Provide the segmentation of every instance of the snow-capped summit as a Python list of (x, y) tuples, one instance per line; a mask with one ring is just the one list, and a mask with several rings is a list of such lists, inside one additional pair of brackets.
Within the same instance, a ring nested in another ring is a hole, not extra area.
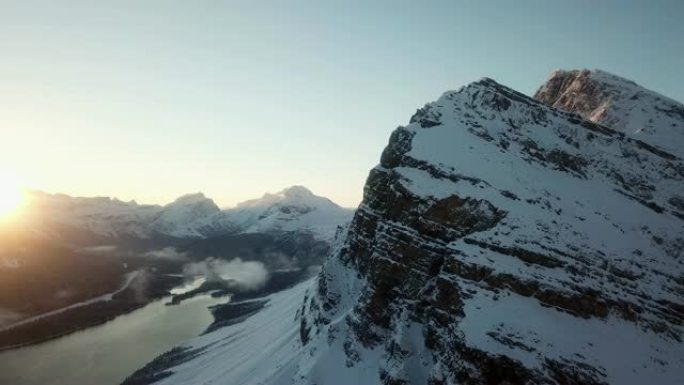
[(215, 207), (217, 212), (218, 208), (212, 200), (204, 195), (204, 193), (198, 192), (196, 193), (192, 193), (183, 195), (178, 198), (164, 207), (167, 207), (184, 205), (203, 204), (208, 204)]
[(202, 235), (197, 229), (199, 221), (203, 221), (212, 216), (220, 212), (219, 207), (202, 193), (197, 193), (193, 194), (187, 194), (178, 198), (173, 202), (164, 206), (159, 216), (150, 226), (161, 233), (179, 237), (201, 237)]
[[(646, 142), (549, 106), (486, 78), (448, 93), (416, 112), (409, 125), (395, 129), (378, 165), (368, 176), (364, 199), (352, 221), (347, 239), (323, 270), (311, 301), (304, 304), (301, 339), (317, 363), (298, 366), (298, 374), (316, 383), (317, 368), (342, 355), (344, 363), (333, 371), (365, 378), (354, 383), (469, 384), (516, 383), (639, 384), (650, 382), (673, 384), (684, 375), (682, 281), (681, 249), (684, 245), (684, 161)], [(335, 378), (326, 378), (326, 384), (336, 384)], [(624, 127), (633, 125), (627, 116)]]
[[(545, 104), (486, 78), (443, 96), (417, 111), (408, 125), (396, 129), (366, 183), (363, 201), (314, 282), (271, 297), (269, 306), (246, 321), (199, 337), (181, 347), (181, 357), (192, 356), (174, 368), (151, 365), (149, 374), (161, 384), (183, 384), (198, 378), (204, 383), (326, 385), (435, 384), (572, 384), (595, 385), (680, 384), (684, 374), (684, 269), (681, 262), (684, 239), (684, 160), (648, 140), (634, 137)], [(627, 109), (623, 127), (633, 127), (632, 120), (666, 122), (649, 98), (640, 99), (644, 106)], [(669, 130), (653, 125), (658, 139)], [(656, 115), (646, 118), (634, 111), (651, 111)], [(592, 99), (576, 93), (574, 100)]]
[(295, 197), (308, 198), (312, 198), (316, 196), (308, 189), (304, 186), (300, 185), (294, 185), (281, 191), (277, 194), (285, 195), (284, 196), (293, 198)]
[(250, 200), (240, 203), (236, 207), (237, 209), (246, 208), (253, 208), (262, 207), (266, 208), (274, 206), (285, 207), (299, 207), (305, 210), (317, 207), (340, 207), (326, 198), (314, 195), (310, 190), (303, 186), (296, 185), (285, 189), (276, 193), (266, 193), (260, 198)]
[(607, 126), (655, 146), (679, 157), (684, 157), (684, 105), (676, 101), (640, 86), (634, 82), (601, 70), (583, 70), (555, 70), (548, 80), (535, 94), (535, 98), (549, 105), (567, 111), (576, 113), (587, 119)]
[(262, 198), (242, 202), (234, 208), (225, 211), (227, 220), (236, 227), (248, 232), (288, 231), (299, 230), (308, 231), (325, 240), (331, 240), (338, 226), (349, 221), (354, 210), (343, 208), (326, 198), (315, 195), (304, 186), (293, 186), (276, 193), (266, 193)]

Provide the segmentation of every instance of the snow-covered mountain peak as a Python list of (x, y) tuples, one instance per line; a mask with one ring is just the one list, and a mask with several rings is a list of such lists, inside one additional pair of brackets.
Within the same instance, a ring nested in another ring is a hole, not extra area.
[(209, 198), (207, 198), (203, 193), (200, 192), (196, 193), (191, 193), (183, 195), (179, 197), (168, 205), (181, 205), (186, 204), (205, 203), (208, 201), (214, 202)]
[(309, 189), (304, 186), (300, 185), (294, 185), (279, 192), (278, 195), (282, 195), (288, 197), (314, 197), (314, 195)]
[(208, 198), (202, 193), (185, 194), (175, 200), (175, 201), (164, 206), (162, 216), (166, 218), (175, 220), (187, 223), (191, 221), (212, 215), (220, 212), (220, 209), (212, 199)]
[(630, 80), (599, 70), (555, 70), (547, 81), (535, 94), (535, 98), (549, 105), (567, 111), (576, 113), (594, 122), (600, 123), (657, 147), (680, 157), (684, 157), (684, 105), (676, 101), (641, 86)]
[[(338, 374), (324, 382), (361, 377), (368, 384), (399, 383), (455, 384), (524, 383), (638, 384), (645, 382), (672, 383), (683, 374), (681, 291), (681, 249), (684, 244), (684, 165), (681, 159), (654, 146), (568, 112), (557, 110), (487, 78), (451, 92), (418, 110), (407, 125), (394, 131), (377, 167), (369, 174), (363, 201), (351, 223), (346, 240), (324, 268), (314, 291), (314, 301), (302, 305), (310, 310), (300, 328), (302, 342), (311, 348), (302, 356), (317, 356), (315, 364), (301, 364), (298, 374), (314, 384), (323, 369)], [(334, 361), (345, 361), (345, 366), (329, 368)]]
[(316, 195), (304, 186), (295, 185), (275, 193), (266, 193), (261, 198), (250, 200), (240, 203), (236, 207), (237, 209), (244, 208), (252, 208), (261, 207), (265, 208), (276, 207), (298, 207), (304, 210), (309, 210), (321, 207), (340, 207), (327, 198)]
[[(653, 122), (662, 121), (662, 111), (648, 106), (654, 93), (644, 89), (641, 107), (626, 110), (609, 106), (608, 111), (632, 111), (619, 127), (607, 126), (552, 107), (486, 78), (445, 94), (416, 111), (408, 125), (396, 129), (366, 182), (363, 200), (343, 235), (333, 243), (333, 251), (316, 280), (304, 294), (302, 286), (282, 293), (251, 319), (197, 338), (183, 348), (194, 357), (171, 370), (163, 367), (161, 384), (182, 384), (199, 377), (204, 382), (252, 384), (402, 385), (569, 384), (598, 385), (679, 384), (684, 375), (684, 271), (682, 263), (684, 244), (684, 169), (683, 160), (641, 136), (623, 133), (642, 113), (653, 114)], [(586, 87), (594, 83), (599, 98), (610, 86), (584, 81)], [(581, 92), (568, 103), (582, 106)], [(613, 78), (623, 89), (630, 84)], [(152, 375), (161, 369), (151, 365)]]
[(338, 226), (347, 222), (351, 217), (353, 210), (342, 208), (327, 198), (316, 195), (304, 186), (293, 186), (275, 193), (267, 193), (261, 198), (240, 203), (233, 209), (226, 210), (226, 214), (232, 223), (241, 228), (245, 228), (247, 232), (280, 231), (291, 231), (295, 229), (300, 229), (314, 233), (320, 238), (327, 240), (332, 239)]
[(193, 236), (203, 236), (198, 227), (203, 226), (205, 221), (212, 216), (220, 213), (220, 210), (213, 200), (207, 198), (203, 193), (185, 194), (178, 198), (173, 202), (165, 206), (157, 219), (150, 225), (153, 229), (161, 233), (180, 237)]

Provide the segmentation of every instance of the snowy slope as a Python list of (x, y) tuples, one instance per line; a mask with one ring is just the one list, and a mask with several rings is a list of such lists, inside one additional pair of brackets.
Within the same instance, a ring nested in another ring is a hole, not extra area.
[(298, 340), (299, 330), (299, 322), (295, 317), (306, 290), (313, 283), (309, 280), (292, 288), (270, 296), (266, 298), (267, 302), (264, 309), (243, 322), (219, 329), (194, 339), (181, 347), (189, 352), (193, 358), (171, 369), (174, 374), (161, 380), (158, 384), (261, 384), (276, 378), (283, 379), (282, 385), (290, 382), (297, 360), (302, 351), (302, 347)]
[[(445, 95), (417, 111), (408, 125), (395, 130), (378, 166), (370, 172), (360, 207), (315, 282), (300, 300), (300, 308), (278, 313), (269, 308), (240, 325), (212, 333), (191, 342), (191, 346), (206, 348), (180, 366), (163, 383), (260, 384), (628, 384), (681, 384), (684, 377), (684, 264), (684, 164), (680, 158), (645, 141), (550, 107), (486, 78)], [(243, 344), (248, 335), (260, 336), (265, 329), (277, 331), (272, 346), (258, 338), (254, 350)]]

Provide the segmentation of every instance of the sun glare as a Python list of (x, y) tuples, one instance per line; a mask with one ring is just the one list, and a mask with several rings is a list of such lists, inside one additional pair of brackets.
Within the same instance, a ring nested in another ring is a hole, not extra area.
[(20, 206), (23, 200), (23, 195), (19, 184), (16, 179), (9, 176), (1, 175), (0, 178), (0, 220), (9, 218), (15, 213)]

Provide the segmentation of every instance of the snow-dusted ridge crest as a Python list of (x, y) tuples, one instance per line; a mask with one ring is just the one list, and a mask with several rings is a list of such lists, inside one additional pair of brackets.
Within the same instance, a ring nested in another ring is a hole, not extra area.
[(535, 94), (535, 98), (554, 107), (577, 113), (589, 120), (603, 124), (659, 147), (680, 157), (684, 156), (684, 104), (640, 86), (633, 81), (599, 70), (555, 70), (547, 81)]
[[(328, 261), (309, 288), (299, 287), (272, 297), (270, 306), (242, 324), (218, 330), (190, 342), (185, 346), (201, 354), (178, 365), (160, 384), (182, 384), (192, 377), (199, 383), (228, 384), (619, 384), (679, 384), (684, 376), (684, 266), (684, 164), (678, 154), (639, 135), (585, 119), (575, 113), (562, 111), (485, 78), (455, 91), (449, 91), (416, 112), (408, 125), (395, 129), (378, 165), (371, 170), (364, 189), (364, 198), (348, 228), (339, 233)], [(253, 349), (243, 342), (264, 332), (279, 336), (270, 343), (259, 338)]]

